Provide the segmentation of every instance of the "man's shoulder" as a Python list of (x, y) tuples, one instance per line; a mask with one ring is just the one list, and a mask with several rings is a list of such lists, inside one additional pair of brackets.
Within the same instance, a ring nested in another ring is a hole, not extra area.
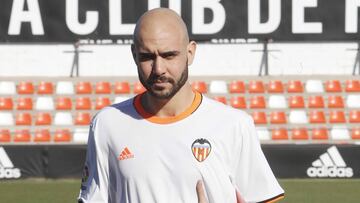
[(129, 98), (121, 102), (113, 104), (104, 108), (97, 112), (95, 116), (94, 115), (94, 119), (100, 119), (111, 118), (115, 115), (119, 116), (124, 115), (133, 115), (134, 113), (133, 98)]

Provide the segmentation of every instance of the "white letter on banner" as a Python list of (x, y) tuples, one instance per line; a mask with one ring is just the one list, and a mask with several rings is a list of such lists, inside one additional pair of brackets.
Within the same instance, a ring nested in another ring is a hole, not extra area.
[(122, 24), (122, 0), (110, 0), (109, 3), (109, 19), (110, 31), (109, 31), (111, 35), (129, 35), (133, 33), (135, 26), (135, 24)]
[[(226, 15), (225, 10), (224, 8), (220, 2), (222, 0), (192, 0), (192, 30), (193, 34), (213, 34), (219, 32), (223, 27), (225, 23)], [(212, 10), (213, 14), (213, 21), (210, 23), (205, 24), (205, 8), (208, 8)]]
[(86, 20), (84, 23), (80, 23), (79, 20), (78, 16), (79, 8), (79, 4), (78, 0), (66, 0), (66, 23), (68, 27), (73, 33), (81, 35), (86, 35), (92, 33), (96, 28), (98, 24), (98, 12), (96, 11), (87, 11), (86, 14)]
[(308, 7), (317, 7), (317, 0), (293, 0), (292, 5), (292, 32), (295, 33), (322, 33), (322, 23), (320, 22), (305, 22), (305, 8)]
[(360, 0), (346, 0), (345, 17), (345, 32), (348, 33), (357, 33), (358, 29), (358, 10), (360, 6)]
[(261, 23), (261, 13), (260, 0), (249, 0), (248, 3), (248, 32), (252, 34), (269, 33), (275, 31), (278, 27), (281, 21), (281, 0), (269, 0), (269, 17), (267, 22), (265, 23)]
[[(169, 8), (173, 10), (180, 15), (181, 15), (181, 0), (169, 0)], [(148, 0), (148, 10), (150, 10), (156, 8), (160, 8), (161, 6), (160, 0)]]
[(44, 35), (44, 30), (40, 12), (39, 5), (37, 0), (26, 0), (27, 2), (28, 7), (28, 11), (24, 11), (23, 9), (25, 5), (25, 0), (14, 0), (13, 2), (11, 14), (10, 18), (8, 34), (11, 35), (19, 35), (21, 30), (21, 24), (24, 22), (29, 22), (31, 26), (32, 34), (37, 35)]

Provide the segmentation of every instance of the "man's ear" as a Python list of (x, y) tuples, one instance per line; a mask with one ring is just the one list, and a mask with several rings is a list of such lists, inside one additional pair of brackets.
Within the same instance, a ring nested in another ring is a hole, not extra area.
[(131, 50), (134, 61), (136, 65), (138, 65), (137, 62), (136, 50), (134, 49), (136, 49), (134, 44), (131, 44)]
[(187, 53), (188, 61), (188, 65), (191, 65), (193, 61), (195, 56), (196, 48), (197, 45), (195, 41), (190, 41), (188, 45), (187, 46)]

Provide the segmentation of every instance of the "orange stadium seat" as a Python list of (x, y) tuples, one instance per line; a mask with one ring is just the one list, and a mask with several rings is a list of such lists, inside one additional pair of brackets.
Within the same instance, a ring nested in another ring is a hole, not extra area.
[(207, 86), (205, 82), (203, 81), (195, 81), (191, 83), (192, 88), (197, 91), (201, 93), (207, 93)]
[(282, 93), (284, 92), (283, 83), (279, 80), (271, 80), (268, 84), (268, 92), (271, 93)]
[(50, 82), (41, 81), (39, 85), (38, 86), (37, 93), (40, 94), (53, 94), (53, 84)]
[(17, 110), (32, 110), (33, 108), (33, 103), (32, 98), (27, 97), (23, 98), (24, 97), (20, 97), (19, 99), (18, 97), (17, 104)]
[(76, 104), (75, 109), (78, 110), (90, 110), (92, 107), (91, 101), (89, 97), (79, 97), (77, 98), (76, 99)]
[(288, 80), (287, 87), (287, 91), (290, 93), (303, 93), (304, 89), (303, 91), (303, 85), (301, 81), (299, 80), (290, 80), (289, 82)]
[(353, 128), (351, 131), (351, 135), (352, 139), (356, 140), (360, 140), (360, 127), (355, 127), (357, 128)]
[(325, 91), (328, 92), (342, 92), (342, 89), (341, 84), (339, 80), (328, 80), (327, 82), (326, 80), (325, 87)]
[(16, 114), (16, 125), (31, 125), (32, 123), (32, 117), (30, 113), (23, 112), (19, 112), (21, 113)]
[(235, 108), (246, 109), (246, 102), (245, 97), (239, 96), (237, 97), (232, 97), (230, 100), (230, 105)]
[(114, 91), (115, 94), (129, 94), (130, 92), (130, 86), (128, 82), (115, 82)]
[(0, 132), (0, 143), (9, 142), (11, 141), (11, 137), (10, 132), (8, 129), (1, 129)]
[(349, 122), (352, 123), (360, 123), (360, 110), (353, 110), (349, 112)]
[(345, 113), (342, 111), (330, 111), (329, 118), (329, 122), (332, 123), (346, 123)]
[(51, 125), (52, 121), (52, 117), (51, 117), (50, 113), (38, 112), (40, 113), (37, 113), (35, 121), (35, 125)]
[(249, 82), (248, 88), (248, 92), (251, 93), (264, 93), (265, 91), (264, 85), (262, 81), (258, 80), (257, 81), (253, 80)]
[(283, 128), (278, 128), (280, 129), (273, 129), (272, 132), (272, 140), (287, 140), (289, 139), (287, 129)]
[(213, 99), (226, 105), (227, 104), (227, 100), (225, 96), (216, 96), (214, 97), (213, 98)]
[(264, 96), (252, 96), (250, 99), (250, 108), (266, 108), (266, 104)]
[(311, 108), (323, 108), (325, 107), (324, 102), (324, 101), (323, 97), (318, 95), (319, 96), (309, 96), (308, 101), (308, 107)]
[(49, 129), (37, 129), (35, 132), (33, 140), (35, 142), (50, 142), (51, 138), (50, 132)]
[(320, 123), (326, 123), (326, 120), (325, 115), (323, 111), (310, 111), (309, 116), (309, 122), (313, 124)]
[(97, 97), (95, 103), (95, 109), (98, 110), (99, 110), (107, 106), (111, 105), (111, 102), (109, 98), (107, 97)]
[(253, 119), (255, 124), (267, 124), (267, 123), (266, 113), (265, 112), (261, 112), (255, 111), (251, 113), (251, 115)]
[(31, 138), (31, 135), (29, 129), (23, 129), (21, 130), (16, 130), (14, 135), (13, 140), (15, 142), (30, 142)]
[(82, 82), (78, 82), (76, 85), (76, 93), (79, 94), (91, 94), (92, 92), (92, 86), (90, 82), (86, 81), (80, 81)]
[(111, 86), (109, 82), (101, 81), (99, 82), (97, 82), (95, 88), (95, 93), (98, 94), (110, 94), (111, 92)]
[(245, 93), (245, 85), (243, 81), (231, 81), (231, 83), (229, 85), (229, 92), (232, 93)]
[(25, 82), (23, 81), (18, 84), (17, 93), (20, 94), (33, 94), (34, 92), (34, 86), (32, 82)]
[(0, 110), (12, 110), (13, 108), (13, 101), (11, 97), (0, 97)]
[(337, 95), (330, 95), (328, 98), (328, 108), (344, 108), (344, 104), (343, 99), (341, 96)]
[(293, 140), (307, 140), (309, 139), (308, 132), (306, 128), (294, 128), (292, 131), (292, 136), (291, 136)]
[(305, 106), (305, 104), (303, 96), (296, 95), (294, 96), (290, 96), (288, 102), (288, 106), (291, 108), (304, 108)]
[(345, 91), (348, 92), (360, 92), (360, 81), (358, 80), (347, 80), (345, 83)]
[(270, 113), (270, 123), (273, 124), (286, 124), (287, 122), (287, 120), (285, 112), (279, 111), (275, 111)]
[(134, 83), (134, 88), (133, 90), (134, 94), (140, 94), (146, 91), (145, 87), (144, 87), (140, 81), (138, 81)]
[(328, 130), (325, 128), (316, 128), (312, 129), (312, 140), (328, 140), (329, 136), (328, 135)]
[(70, 97), (58, 97), (56, 101), (56, 110), (71, 110), (72, 108), (72, 101)]
[(71, 140), (71, 134), (69, 130), (67, 129), (57, 129), (54, 135), (54, 142), (70, 142)]
[(89, 125), (91, 121), (91, 118), (90, 113), (86, 112), (77, 112), (75, 116), (75, 125)]

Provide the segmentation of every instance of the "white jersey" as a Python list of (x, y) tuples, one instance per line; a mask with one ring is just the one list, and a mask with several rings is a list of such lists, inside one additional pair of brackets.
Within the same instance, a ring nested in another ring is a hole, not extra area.
[(101, 110), (94, 118), (91, 125), (83, 180), (79, 199), (84, 202), (135, 203), (193, 203), (197, 202), (196, 184), (198, 180), (203, 180), (207, 198), (210, 203), (236, 203), (236, 187), (246, 202), (272, 202), (283, 197), (283, 191), (273, 174), (260, 147), (252, 118), (244, 112), (227, 106), (196, 93), (193, 103), (188, 109), (178, 116), (167, 118), (156, 117), (146, 112), (141, 105), (140, 95), (126, 101)]

